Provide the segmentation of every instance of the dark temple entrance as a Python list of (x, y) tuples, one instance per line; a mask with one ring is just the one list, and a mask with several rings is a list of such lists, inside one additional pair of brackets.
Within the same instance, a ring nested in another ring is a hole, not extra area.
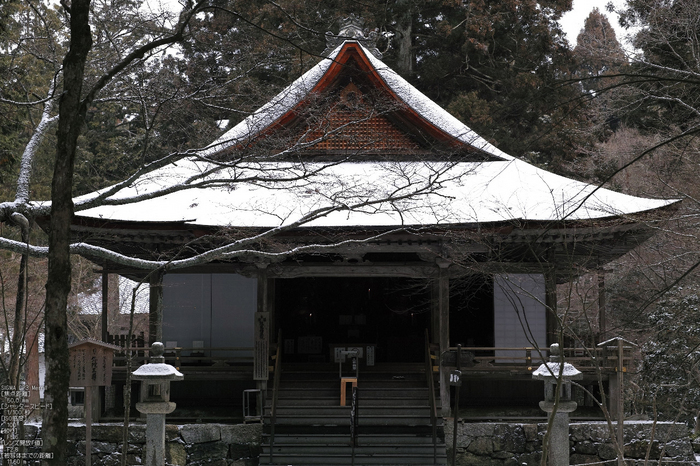
[(280, 279), (276, 281), (276, 326), (282, 330), (284, 343), (284, 360), (292, 362), (332, 362), (331, 347), (339, 344), (376, 345), (376, 362), (420, 362), (424, 360), (424, 330), (430, 326), (430, 289), (428, 281), (402, 278), (355, 278), (310, 277), (291, 279)]

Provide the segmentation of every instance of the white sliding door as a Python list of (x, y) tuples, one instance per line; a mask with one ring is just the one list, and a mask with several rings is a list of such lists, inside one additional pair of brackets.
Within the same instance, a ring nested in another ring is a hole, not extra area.
[[(494, 327), (495, 347), (519, 348), (524, 347), (539, 347), (546, 351), (546, 331), (545, 280), (543, 274), (505, 274), (494, 276)], [(510, 351), (496, 351), (496, 357), (513, 356), (524, 357), (524, 352)], [(510, 362), (507, 358), (496, 362)]]
[[(163, 341), (175, 344), (180, 347), (192, 347), (200, 345), (208, 348), (235, 347), (254, 347), (254, 316), (257, 309), (257, 280), (234, 274), (165, 274), (164, 282)], [(215, 351), (210, 356), (250, 356), (252, 352), (245, 353), (226, 351)]]

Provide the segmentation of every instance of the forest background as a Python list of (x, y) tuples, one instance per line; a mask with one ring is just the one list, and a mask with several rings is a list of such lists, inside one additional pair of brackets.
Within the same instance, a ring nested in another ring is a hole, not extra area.
[[(0, 200), (0, 275), (5, 337), (17, 356), (17, 329), (46, 324), (47, 335), (59, 335), (55, 349), (65, 345), (66, 316), (76, 337), (86, 336), (79, 327), (82, 295), (93, 290), (98, 284), (85, 263), (69, 253), (67, 239), (54, 243), (37, 225), (27, 200), (51, 199), (72, 215), (71, 198), (124, 180), (142, 165), (204, 146), (259, 107), (320, 59), (327, 31), (337, 31), (338, 20), (353, 12), (365, 19), (368, 30), (377, 30), (385, 62), (411, 83), (502, 150), (551, 171), (639, 196), (684, 199), (673, 217), (655, 226), (659, 231), (653, 239), (605, 269), (608, 321), (603, 336), (597, 318), (599, 270), (588, 271), (560, 293), (561, 309), (567, 310), (563, 326), (571, 341), (586, 347), (608, 334), (641, 343), (643, 362), (627, 396), (629, 411), (641, 414), (655, 411), (665, 418), (693, 418), (700, 399), (700, 335), (697, 267), (700, 263), (697, 221), (700, 195), (697, 191), (700, 57), (700, 6), (693, 0), (631, 0), (618, 12), (621, 26), (637, 30), (630, 53), (622, 49), (606, 16), (594, 9), (571, 49), (558, 22), (572, 0), (390, 0), (379, 4), (350, 1), (184, 1), (181, 12), (162, 11), (137, 0), (76, 0), (55, 5), (38, 1), (3, 0), (0, 8)], [(38, 248), (31, 259), (16, 247), (17, 241), (50, 248), (74, 266), (61, 272), (67, 277), (58, 286)], [(18, 377), (22, 359), (9, 359), (5, 373)], [(58, 439), (65, 415), (59, 410), (47, 423), (56, 425)], [(62, 440), (53, 449), (61, 459)], [(71, 111), (70, 96), (77, 100)]]

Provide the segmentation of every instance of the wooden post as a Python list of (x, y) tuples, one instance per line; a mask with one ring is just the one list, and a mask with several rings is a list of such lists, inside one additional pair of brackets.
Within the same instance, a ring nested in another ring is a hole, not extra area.
[(91, 441), (92, 419), (92, 387), (86, 386), (84, 389), (84, 406), (86, 426), (86, 443), (85, 466), (91, 466)]
[(254, 343), (255, 348), (254, 355), (254, 379), (258, 388), (264, 391), (267, 387), (267, 380), (269, 376), (269, 360), (271, 340), (270, 342), (270, 335), (272, 331), (271, 322), (271, 312), (269, 312), (269, 296), (267, 266), (269, 264), (260, 263), (255, 265), (258, 267), (257, 282), (257, 311), (255, 314), (255, 322), (254, 326), (255, 330)]
[(597, 276), (598, 280), (598, 317), (599, 337), (599, 341), (604, 341), (606, 332), (606, 303), (605, 282), (605, 278), (604, 271), (599, 271)]
[(70, 358), (69, 362), (70, 372), (69, 386), (84, 386), (84, 408), (86, 423), (86, 451), (85, 462), (86, 466), (91, 466), (91, 432), (93, 413), (93, 391), (95, 387), (111, 385), (113, 355), (114, 351), (122, 348), (95, 340), (88, 339), (69, 345)]
[[(27, 356), (26, 363), (26, 381), (25, 385), (29, 391), (29, 404), (32, 406), (39, 406), (41, 400), (39, 370), (39, 342), (40, 324), (38, 320), (33, 320), (27, 330), (26, 345), (26, 352)], [(33, 410), (27, 417), (31, 420), (37, 420), (41, 418), (41, 412), (38, 408)]]
[(456, 459), (457, 441), (459, 425), (459, 402), (461, 386), (461, 344), (458, 343), (456, 357), (456, 370), (460, 379), (454, 383), (455, 389), (455, 403), (453, 415), (453, 434), (452, 457), (452, 465), (456, 466)]
[(163, 304), (163, 273), (159, 271), (155, 271), (150, 275), (149, 285), (150, 289), (149, 304), (149, 344), (162, 341)]
[[(101, 314), (101, 340), (106, 343), (108, 343), (109, 334), (108, 330), (109, 330), (108, 324), (109, 320), (109, 275), (105, 270), (104, 266), (101, 277), (102, 283), (101, 291), (102, 297), (101, 307), (102, 305)], [(102, 405), (102, 400), (106, 400), (106, 393), (107, 387), (99, 387), (98, 400), (100, 405)], [(100, 409), (96, 420), (99, 422), (101, 416), (102, 410)]]
[(618, 466), (625, 466), (624, 455), (624, 410), (623, 381), (624, 365), (623, 361), (624, 351), (624, 345), (637, 346), (635, 343), (625, 340), (619, 336), (600, 343), (596, 346), (602, 347), (605, 355), (608, 346), (616, 345), (617, 349), (617, 364), (615, 377), (609, 377), (610, 414), (616, 418), (617, 426), (616, 438), (620, 451), (618, 455)]
[(440, 297), (439, 299), (440, 291), (440, 280), (433, 280), (431, 284), (431, 302), (430, 306), (431, 314), (431, 318), (430, 341), (437, 344), (440, 340)]
[(437, 258), (436, 262), (439, 268), (438, 289), (438, 321), (439, 333), (438, 338), (440, 350), (440, 393), (442, 408), (442, 415), (447, 418), (450, 413), (450, 395), (449, 372), (443, 364), (443, 360), (442, 356), (449, 348), (449, 279), (448, 268), (450, 264), (447, 260)]
[(266, 312), (270, 313), (270, 328), (273, 333), (274, 331), (274, 314), (273, 310), (274, 304), (274, 283), (273, 279), (269, 278), (268, 269), (267, 270), (268, 264), (264, 263), (259, 263), (255, 265), (258, 267), (257, 282), (257, 312)]
[[(624, 452), (624, 409), (623, 386), (623, 372), (624, 368), (623, 361), (623, 338), (617, 339), (618, 351), (617, 380), (618, 395), (617, 393), (617, 441), (620, 449)], [(625, 466), (624, 456), (618, 453), (618, 466)]]
[(559, 334), (559, 323), (557, 313), (557, 293), (556, 270), (552, 261), (545, 271), (545, 284), (546, 330), (546, 343), (547, 347), (554, 343), (559, 343), (558, 332)]
[(108, 339), (108, 325), (109, 303), (109, 275), (103, 268), (102, 277), (102, 294), (101, 327), (101, 340), (107, 343)]

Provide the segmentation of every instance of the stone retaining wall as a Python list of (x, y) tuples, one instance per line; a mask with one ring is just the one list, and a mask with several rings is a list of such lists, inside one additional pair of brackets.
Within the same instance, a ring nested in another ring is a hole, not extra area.
[[(546, 424), (484, 423), (461, 423), (458, 428), (456, 463), (460, 466), (539, 466), (541, 457), (542, 440), (546, 431)], [(687, 427), (683, 424), (657, 423), (652, 437), (652, 422), (627, 422), (624, 431), (626, 465), (631, 466), (642, 466), (650, 444), (649, 458), (656, 465), (663, 448), (664, 465), (700, 465), (696, 463)], [(588, 464), (617, 465), (616, 456), (608, 425), (602, 422), (594, 423), (571, 423), (570, 428), (571, 465)], [(446, 442), (450, 459), (452, 448), (452, 423), (446, 422)]]
[[(262, 424), (223, 425), (219, 424), (191, 424), (182, 426), (166, 425), (166, 464), (173, 466), (254, 466), (258, 464), (262, 431)], [(92, 426), (92, 466), (119, 466), (121, 460), (122, 426), (114, 424), (101, 424)], [(69, 457), (68, 466), (83, 466), (85, 462), (85, 426), (70, 426), (68, 431), (69, 447)], [(127, 465), (143, 464), (142, 452), (145, 445), (145, 424), (133, 424), (129, 430), (129, 445)]]
[[(254, 466), (258, 464), (262, 431), (261, 424), (224, 425), (220, 424), (189, 424), (180, 426), (166, 425), (166, 462), (172, 466)], [(487, 423), (460, 423), (458, 429), (456, 461), (458, 466), (540, 466), (541, 447), (547, 424)], [(654, 427), (651, 422), (627, 422), (625, 426), (625, 454), (628, 466), (642, 466), (650, 444), (649, 456), (650, 460), (658, 460), (663, 451), (663, 464), (669, 466), (696, 465), (687, 427), (681, 424), (659, 423)], [(572, 423), (570, 427), (571, 465), (588, 464), (617, 466), (616, 455), (607, 423)], [(97, 466), (119, 466), (121, 460), (122, 426), (115, 424), (99, 424), (92, 427), (92, 465)], [(83, 466), (85, 462), (85, 425), (71, 425), (68, 430), (69, 448), (68, 466)], [(145, 444), (145, 424), (135, 424), (130, 427), (127, 465), (143, 464), (142, 451)], [(445, 422), (448, 457), (451, 458), (452, 436), (452, 422)], [(35, 426), (25, 426), (26, 439), (37, 438), (39, 429)]]

